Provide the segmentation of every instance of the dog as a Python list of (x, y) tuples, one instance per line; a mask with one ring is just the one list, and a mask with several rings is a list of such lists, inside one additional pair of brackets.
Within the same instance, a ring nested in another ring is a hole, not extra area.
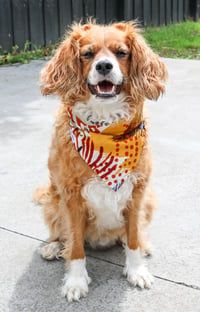
[(156, 200), (150, 184), (150, 179), (152, 168), (151, 153), (148, 141), (148, 127), (144, 112), (144, 99), (156, 100), (165, 90), (165, 82), (167, 78), (167, 71), (164, 64), (146, 43), (141, 34), (139, 29), (134, 22), (120, 22), (109, 25), (99, 25), (94, 22), (89, 22), (85, 25), (74, 23), (52, 59), (48, 61), (41, 73), (40, 83), (42, 95), (55, 94), (61, 98), (61, 104), (57, 113), (48, 163), (50, 174), (50, 182), (48, 186), (39, 188), (35, 191), (34, 199), (44, 206), (44, 217), (50, 232), (49, 243), (40, 250), (43, 258), (49, 260), (62, 256), (67, 262), (62, 293), (70, 302), (86, 296), (88, 292), (88, 286), (91, 281), (86, 269), (86, 259), (84, 249), (86, 242), (91, 248), (103, 249), (115, 245), (118, 241), (124, 246), (126, 259), (123, 273), (131, 284), (143, 288), (150, 288), (154, 279), (143, 262), (143, 255), (150, 253), (147, 235), (147, 229), (156, 206)]

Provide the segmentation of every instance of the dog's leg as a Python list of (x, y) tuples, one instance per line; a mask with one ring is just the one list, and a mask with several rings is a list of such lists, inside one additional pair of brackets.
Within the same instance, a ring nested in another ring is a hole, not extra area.
[(148, 231), (148, 227), (152, 219), (154, 212), (157, 208), (157, 200), (155, 194), (150, 186), (149, 188), (148, 186), (146, 193), (145, 200), (144, 198), (143, 212), (140, 216), (141, 220), (141, 224), (140, 228), (142, 228), (142, 230), (140, 232), (140, 240), (142, 255), (147, 257), (152, 255), (153, 253), (153, 248), (150, 242), (149, 243)]
[(67, 204), (68, 208), (67, 211), (70, 222), (67, 237), (71, 236), (66, 243), (65, 249), (61, 255), (68, 261), (67, 266), (67, 271), (64, 278), (64, 283), (62, 288), (62, 292), (63, 296), (66, 296), (69, 302), (74, 301), (72, 300), (78, 301), (81, 297), (85, 297), (88, 292), (88, 286), (91, 281), (88, 275), (86, 268), (86, 261), (84, 249), (84, 236), (85, 224), (86, 220), (85, 209), (80, 207), (81, 201), (74, 199), (72, 202)]
[(58, 205), (59, 203), (59, 197), (56, 190), (55, 186), (50, 183), (47, 187), (44, 187), (38, 188), (35, 192), (33, 196), (34, 200), (43, 205), (43, 209), (45, 221), (49, 228), (50, 237), (49, 238), (49, 243), (42, 247), (39, 251), (42, 257), (47, 260), (52, 260), (60, 257), (60, 253), (62, 248), (62, 245), (59, 240), (60, 236), (60, 220), (58, 211), (59, 209)]
[(129, 203), (127, 208), (125, 212), (126, 228), (127, 234), (127, 243), (125, 247), (126, 261), (124, 271), (124, 275), (126, 275), (128, 280), (132, 285), (137, 286), (141, 288), (150, 288), (153, 281), (153, 277), (148, 271), (143, 262), (141, 255), (140, 230), (140, 210), (143, 204), (143, 197), (144, 195), (142, 191), (136, 188), (133, 192), (133, 199), (131, 203)]

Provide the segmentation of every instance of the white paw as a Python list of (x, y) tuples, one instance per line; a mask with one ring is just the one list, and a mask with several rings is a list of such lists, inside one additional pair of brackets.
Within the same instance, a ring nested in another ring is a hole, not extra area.
[(87, 276), (77, 277), (65, 276), (65, 280), (64, 284), (62, 288), (62, 295), (66, 297), (68, 297), (67, 298), (69, 302), (76, 301), (80, 301), (78, 300), (82, 297), (86, 297), (86, 296), (88, 293), (88, 285), (91, 281), (91, 279)]
[(60, 255), (61, 248), (61, 244), (60, 243), (56, 241), (57, 242), (52, 242), (46, 245), (40, 249), (40, 253), (43, 258), (47, 260), (52, 260), (56, 258), (58, 259)]
[(151, 286), (153, 282), (153, 276), (149, 273), (147, 268), (143, 265), (142, 265), (137, 268), (136, 269), (132, 268), (125, 267), (123, 272), (126, 277), (127, 275), (127, 280), (134, 286), (139, 286), (141, 289), (146, 288), (151, 288)]
[(88, 293), (88, 285), (90, 284), (91, 280), (89, 276), (85, 267), (85, 259), (83, 260), (75, 260), (71, 261), (69, 270), (65, 275), (64, 280), (63, 278), (64, 284), (62, 288), (62, 295), (66, 297), (68, 297), (67, 298), (69, 302), (76, 301), (80, 301), (78, 300), (82, 297), (86, 297)]

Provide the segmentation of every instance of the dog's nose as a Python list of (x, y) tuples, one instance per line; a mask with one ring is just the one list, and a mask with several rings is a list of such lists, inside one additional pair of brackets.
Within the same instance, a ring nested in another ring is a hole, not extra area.
[(98, 72), (100, 74), (105, 76), (106, 75), (112, 70), (113, 66), (111, 62), (107, 61), (101, 61), (96, 64), (96, 69)]

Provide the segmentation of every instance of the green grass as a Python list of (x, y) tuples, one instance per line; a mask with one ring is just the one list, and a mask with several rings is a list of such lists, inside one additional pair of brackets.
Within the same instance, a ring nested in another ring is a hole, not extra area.
[[(149, 27), (145, 29), (143, 34), (151, 48), (159, 55), (164, 57), (175, 58), (200, 59), (200, 19), (198, 22), (194, 22), (190, 21), (177, 24), (172, 24), (168, 26), (156, 27), (158, 28)], [(51, 55), (55, 49), (57, 45), (50, 45), (45, 47), (39, 48), (35, 47), (31, 52), (30, 47), (31, 43), (27, 41), (24, 46), (24, 50), (19, 50), (19, 46), (14, 46), (11, 53), (6, 51), (0, 52), (0, 65), (19, 62), (27, 63), (31, 60), (44, 58)]]
[(172, 24), (168, 26), (165, 26), (157, 28), (147, 28), (144, 32), (144, 36), (151, 47), (155, 52), (161, 56), (172, 58), (200, 59), (200, 20), (197, 22), (186, 22), (178, 24)]
[(23, 50), (19, 50), (19, 48), (17, 45), (12, 48), (12, 52), (3, 51), (0, 55), (0, 65), (15, 63), (19, 62), (22, 63), (27, 63), (31, 60), (37, 59), (41, 59), (52, 55), (53, 51), (55, 51), (56, 47), (56, 45), (50, 45), (43, 47), (39, 47), (41, 48), (34, 47), (31, 51), (29, 48), (31, 44), (28, 40), (25, 44)]

